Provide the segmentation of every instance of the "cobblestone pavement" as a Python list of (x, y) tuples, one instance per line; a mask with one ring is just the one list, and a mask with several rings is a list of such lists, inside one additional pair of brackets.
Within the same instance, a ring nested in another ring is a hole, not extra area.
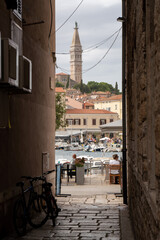
[[(28, 226), (29, 228), (26, 235), (23, 237), (18, 238), (14, 236), (3, 240), (11, 240), (15, 239), (20, 240), (69, 240), (85, 240), (89, 239), (96, 240), (132, 240), (131, 235), (126, 234), (126, 238), (123, 238), (123, 225), (125, 225), (125, 234), (126, 232), (126, 228), (128, 228), (126, 224), (122, 224), (120, 211), (125, 208), (121, 194), (116, 194), (107, 191), (107, 185), (104, 189), (103, 183), (102, 185), (92, 185), (92, 189), (88, 186), (64, 186), (63, 189), (64, 195), (57, 197), (58, 206), (62, 209), (57, 218), (56, 222), (56, 226), (53, 227), (51, 220), (48, 220), (46, 224), (42, 227), (38, 229), (32, 229)], [(113, 186), (117, 192), (119, 192), (119, 186)], [(67, 195), (66, 192), (71, 193), (71, 195)], [(128, 222), (128, 215), (125, 222)]]
[(70, 197), (72, 196), (64, 197), (58, 197), (57, 201), (62, 210), (57, 218), (55, 227), (52, 226), (51, 220), (48, 220), (46, 224), (42, 227), (38, 229), (28, 229), (27, 234), (23, 237), (18, 238), (14, 236), (6, 239), (7, 240), (17, 239), (30, 240), (49, 240), (53, 239), (58, 240), (68, 239), (75, 240), (81, 239), (83, 240), (87, 239), (98, 240), (96, 239), (105, 240), (121, 240), (120, 227), (120, 220), (119, 207), (122, 203), (120, 198), (116, 199), (113, 193), (112, 196), (107, 196), (113, 201), (114, 205), (106, 205), (107, 200), (106, 195), (97, 195), (90, 197), (78, 196)]
[(33, 230), (26, 235), (23, 239), (28, 240), (28, 239), (35, 240), (49, 240), (53, 239), (57, 240), (68, 239), (90, 239), (94, 240), (95, 239), (120, 240), (120, 231), (119, 210), (115, 207), (109, 207), (105, 208), (104, 206), (98, 207), (88, 206), (87, 208), (83, 207), (77, 208), (75, 205), (75, 211), (73, 207), (68, 207), (64, 208), (57, 219), (55, 228), (51, 226), (51, 222), (49, 222), (44, 226), (41, 229)]

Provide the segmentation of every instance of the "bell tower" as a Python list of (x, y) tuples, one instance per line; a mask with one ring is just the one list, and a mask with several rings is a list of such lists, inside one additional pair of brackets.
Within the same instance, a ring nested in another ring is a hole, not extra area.
[(77, 22), (75, 22), (75, 26), (74, 31), (72, 42), (70, 49), (70, 78), (78, 83), (80, 83), (82, 79), (82, 47), (80, 41), (78, 30), (78, 26)]

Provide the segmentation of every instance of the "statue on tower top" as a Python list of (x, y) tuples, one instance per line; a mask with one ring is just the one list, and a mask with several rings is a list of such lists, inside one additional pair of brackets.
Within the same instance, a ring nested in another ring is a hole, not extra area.
[(79, 23), (75, 22), (75, 29), (78, 29), (78, 24)]

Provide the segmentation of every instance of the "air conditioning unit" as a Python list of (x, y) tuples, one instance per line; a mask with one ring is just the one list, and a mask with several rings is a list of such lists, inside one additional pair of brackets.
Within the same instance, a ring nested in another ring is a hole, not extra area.
[(21, 89), (25, 92), (29, 92), (29, 94), (32, 90), (32, 64), (31, 60), (24, 56), (19, 56), (20, 60), (19, 58), (20, 66), (20, 70), (19, 81), (20, 79), (19, 88)]
[(2, 44), (1, 48), (1, 52), (2, 66), (1, 64), (2, 70), (2, 75), (0, 81), (0, 86), (13, 86), (18, 87), (19, 85), (19, 48), (17, 44), (10, 39), (6, 38), (8, 39), (2, 39), (1, 44)]
[(13, 12), (20, 20), (22, 20), (22, 0), (16, 0), (17, 2), (17, 7), (14, 11), (13, 9)]

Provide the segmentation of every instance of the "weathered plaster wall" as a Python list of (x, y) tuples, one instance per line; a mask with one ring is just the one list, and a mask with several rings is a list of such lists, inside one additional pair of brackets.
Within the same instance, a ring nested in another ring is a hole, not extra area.
[[(54, 9), (54, 0), (52, 0), (53, 16), (51, 35), (49, 36), (51, 25), (51, 10), (50, 1), (43, 0), (23, 1), (23, 19), (28, 23), (32, 23), (40, 21), (44, 21), (46, 23), (23, 27), (23, 55), (32, 60), (32, 94), (14, 94), (9, 95), (7, 91), (0, 89), (0, 98), (1, 102), (0, 107), (0, 116), (3, 116), (3, 125), (0, 126), (0, 236), (2, 236), (12, 228), (12, 219), (13, 205), (17, 192), (15, 185), (22, 175), (30, 175), (32, 176), (41, 175), (42, 171), (42, 153), (45, 152), (49, 153), (49, 168), (53, 169), (55, 164), (54, 153), (54, 141), (55, 119), (54, 89), (50, 89), (50, 78), (53, 81), (55, 75), (54, 64), (51, 52), (55, 52), (55, 37), (54, 33), (55, 29)], [(0, 3), (0, 31), (3, 38), (11, 38), (11, 23), (12, 11), (6, 9), (6, 6), (3, 0)], [(8, 120), (10, 120), (11, 128), (8, 127)], [(54, 174), (51, 178), (54, 179)]]

